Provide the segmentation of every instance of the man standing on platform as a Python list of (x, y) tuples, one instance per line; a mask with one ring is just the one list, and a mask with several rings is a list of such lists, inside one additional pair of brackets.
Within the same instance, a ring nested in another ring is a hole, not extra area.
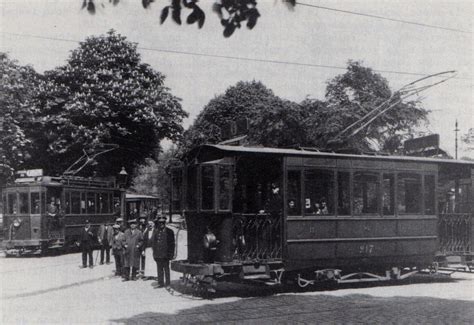
[(100, 265), (104, 264), (104, 250), (105, 252), (106, 258), (106, 263), (109, 264), (110, 262), (110, 250), (111, 246), (110, 246), (112, 239), (113, 235), (113, 231), (112, 226), (105, 223), (106, 224), (102, 224), (99, 228), (98, 235), (97, 235), (100, 246)]
[[(159, 216), (157, 220), (155, 229), (152, 236), (152, 240), (153, 256), (155, 261), (157, 265), (158, 281), (158, 287), (166, 286), (168, 288), (170, 285), (170, 274), (169, 261), (174, 258), (175, 242), (174, 232), (170, 228), (166, 227), (166, 218), (163, 216)], [(165, 277), (165, 282), (163, 278), (163, 277)]]
[(93, 253), (92, 255), (93, 250), (94, 236), (91, 229), (91, 225), (88, 219), (85, 222), (85, 226), (81, 232), (81, 238), (80, 242), (82, 253), (82, 267), (85, 268), (87, 267), (87, 258), (88, 256), (89, 263), (89, 267), (92, 268), (93, 266)]
[(125, 242), (124, 263), (124, 281), (130, 280), (130, 270), (131, 272), (131, 279), (132, 281), (136, 280), (136, 276), (140, 261), (141, 250), (143, 242), (143, 235), (141, 231), (137, 227), (137, 219), (133, 219), (128, 221), (130, 228), (126, 230), (124, 234), (125, 238)]

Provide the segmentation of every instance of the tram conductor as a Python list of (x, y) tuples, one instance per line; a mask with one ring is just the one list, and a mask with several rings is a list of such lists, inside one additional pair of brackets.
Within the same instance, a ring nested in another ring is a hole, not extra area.
[(151, 240), (152, 241), (153, 257), (157, 265), (158, 287), (166, 286), (168, 288), (170, 285), (170, 270), (169, 261), (174, 258), (175, 245), (175, 241), (174, 232), (170, 228), (166, 227), (166, 217), (160, 215), (156, 221), (156, 226), (153, 232)]

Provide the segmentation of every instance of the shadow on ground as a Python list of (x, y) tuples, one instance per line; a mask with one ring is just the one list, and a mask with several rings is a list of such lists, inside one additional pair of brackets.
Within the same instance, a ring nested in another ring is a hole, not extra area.
[(474, 303), (457, 300), (451, 300), (423, 297), (397, 297), (383, 298), (366, 295), (352, 294), (344, 296), (283, 294), (261, 297), (256, 297), (238, 300), (219, 304), (209, 301), (206, 305), (184, 309), (174, 314), (170, 314), (149, 312), (135, 315), (129, 318), (119, 319), (113, 319), (109, 321), (124, 324), (167, 324), (228, 323), (262, 324), (291, 323), (345, 324), (349, 323), (366, 324), (470, 324), (474, 318)]

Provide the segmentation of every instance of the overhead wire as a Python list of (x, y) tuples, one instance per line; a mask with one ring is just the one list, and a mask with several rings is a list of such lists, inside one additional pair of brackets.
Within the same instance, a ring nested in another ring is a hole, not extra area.
[(323, 6), (319, 5), (309, 4), (297, 1), (296, 0), (296, 4), (302, 6), (310, 7), (318, 9), (331, 11), (346, 14), (361, 16), (376, 19), (414, 25), (423, 27), (436, 29), (460, 33), (471, 34), (474, 32), (454, 28), (435, 25), (423, 23), (401, 19), (382, 16), (360, 12), (351, 11)]
[[(147, 51), (167, 53), (192, 56), (207, 57), (225, 59), (254, 62), (289, 65), (320, 68), (339, 70), (347, 70), (347, 67), (341, 66), (317, 64), (282, 60), (264, 59), (234, 56), (214, 54), (186, 51), (145, 47), (139, 47), (136, 49)], [(28, 34), (13, 33), (0, 31), (0, 34), (41, 39), (45, 39), (49, 40), (80, 43), (81, 41), (69, 39), (50, 37)], [(429, 73), (421, 73), (391, 70), (377, 69), (373, 69), (373, 71), (380, 73), (415, 76), (427, 76), (432, 75)], [(457, 77), (454, 79), (465, 80), (471, 80), (471, 78)]]

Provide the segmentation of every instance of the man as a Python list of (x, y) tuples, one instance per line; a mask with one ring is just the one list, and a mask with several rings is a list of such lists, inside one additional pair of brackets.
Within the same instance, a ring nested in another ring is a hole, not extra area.
[(120, 217), (116, 219), (116, 223), (115, 224), (119, 225), (121, 233), (122, 232), (124, 232), (126, 228), (124, 222), (123, 218)]
[[(169, 261), (174, 258), (175, 243), (174, 232), (170, 228), (166, 227), (166, 219), (164, 216), (160, 216), (157, 220), (157, 225), (152, 236), (152, 240), (153, 256), (157, 266), (158, 283), (158, 287), (163, 287), (165, 284), (167, 288), (170, 286), (170, 276)], [(165, 283), (163, 280), (163, 275), (165, 278)]]
[(106, 263), (110, 265), (110, 250), (111, 246), (110, 245), (112, 240), (113, 232), (112, 226), (105, 223), (100, 226), (97, 234), (98, 240), (100, 247), (100, 264), (103, 265), (104, 263), (104, 252), (105, 250), (106, 259)]
[(111, 242), (112, 252), (114, 256), (116, 267), (115, 276), (121, 276), (124, 274), (123, 270), (123, 266), (125, 239), (124, 233), (120, 229), (120, 225), (116, 224), (112, 226), (113, 230), (113, 234)]
[(89, 263), (89, 267), (92, 268), (93, 266), (93, 248), (94, 236), (91, 230), (91, 225), (89, 221), (90, 220), (86, 220), (85, 225), (82, 231), (81, 232), (80, 243), (82, 251), (82, 268), (86, 268), (87, 266), (87, 258), (88, 256)]
[(129, 222), (130, 228), (124, 232), (125, 241), (124, 264), (124, 281), (130, 280), (130, 270), (131, 272), (131, 280), (134, 281), (136, 280), (136, 274), (139, 267), (140, 258), (143, 241), (143, 235), (141, 231), (137, 227), (137, 223), (136, 219), (130, 219)]

